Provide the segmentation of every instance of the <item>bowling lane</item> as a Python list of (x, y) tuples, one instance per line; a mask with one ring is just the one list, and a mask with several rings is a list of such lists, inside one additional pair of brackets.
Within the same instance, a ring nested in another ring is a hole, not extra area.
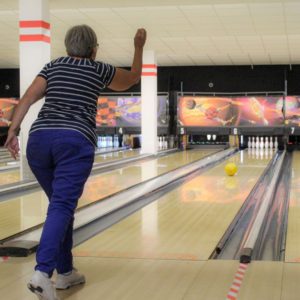
[(132, 157), (137, 156), (140, 154), (140, 149), (134, 149), (136, 150), (131, 149), (129, 150), (128, 150), (112, 152), (104, 154), (100, 154), (95, 156), (95, 163), (101, 163), (109, 161), (112, 161), (120, 159)]
[(14, 160), (9, 162), (4, 162), (0, 163), (0, 167), (5, 167), (14, 165), (18, 165), (20, 163), (17, 159), (17, 161)]
[(161, 198), (74, 249), (75, 256), (86, 256), (114, 258), (121, 258), (195, 260), (207, 260), (220, 239), (271, 159), (271, 155), (263, 155), (256, 158), (256, 153), (244, 151), (229, 159), (238, 165), (238, 173), (233, 178), (225, 175), (224, 170), (225, 162), (210, 169), (188, 182), (171, 191)]
[(8, 184), (15, 183), (19, 181), (20, 181), (20, 173), (19, 169), (13, 169), (15, 170), (10, 170), (1, 172), (0, 175), (0, 186), (3, 185)]
[[(105, 154), (96, 155), (95, 158), (95, 163), (101, 163), (113, 161), (124, 158), (127, 158), (137, 156), (140, 154), (140, 150), (127, 150), (125, 151), (113, 152)], [(14, 183), (20, 181), (20, 173), (19, 169), (15, 169), (13, 170), (3, 171), (0, 175), (0, 186), (2, 185)], [(2, 166), (1, 163), (0, 166)], [(5, 166), (4, 163), (3, 166)]]
[[(207, 155), (214, 153), (217, 150), (193, 150), (189, 151), (173, 153), (163, 157), (144, 162), (137, 162), (129, 166), (90, 177), (87, 182), (82, 196), (79, 202), (79, 207), (86, 205), (136, 184), (194, 161), (198, 160)], [(0, 202), (0, 240), (11, 235), (41, 223), (44, 221), (48, 201), (44, 193), (40, 190), (36, 190), (15, 198), (8, 201)]]
[(290, 196), (288, 216), (287, 237), (286, 241), (285, 262), (300, 262), (300, 234), (299, 236), (300, 228), (300, 152), (294, 150), (293, 155), (292, 168), (292, 172), (290, 190)]

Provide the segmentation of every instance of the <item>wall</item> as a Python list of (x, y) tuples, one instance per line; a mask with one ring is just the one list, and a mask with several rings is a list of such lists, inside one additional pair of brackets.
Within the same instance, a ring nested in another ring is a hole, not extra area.
[[(300, 65), (295, 65), (290, 70), (289, 66), (254, 66), (253, 69), (249, 66), (198, 66), (176, 67), (160, 67), (158, 70), (158, 91), (163, 92), (180, 91), (182, 86), (184, 92), (240, 92), (279, 91), (284, 90), (285, 75), (288, 81), (288, 94), (300, 94)], [(19, 97), (19, 69), (0, 69), (0, 97)], [(136, 85), (127, 92), (140, 92), (140, 85)], [(214, 85), (212, 88), (208, 86), (211, 81)], [(6, 85), (10, 86), (9, 90), (4, 89)]]

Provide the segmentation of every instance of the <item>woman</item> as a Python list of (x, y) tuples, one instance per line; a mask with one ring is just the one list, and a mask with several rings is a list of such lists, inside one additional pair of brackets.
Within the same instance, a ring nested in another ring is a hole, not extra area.
[(48, 211), (36, 257), (37, 263), (34, 273), (27, 287), (41, 299), (53, 300), (57, 299), (56, 291), (50, 279), (55, 268), (58, 274), (56, 282), (56, 289), (65, 289), (71, 286), (85, 282), (85, 277), (73, 268), (72, 253), (72, 238), (74, 214), (78, 201), (83, 191), (84, 185), (91, 171), (94, 159), (94, 151), (97, 141), (97, 137), (95, 133), (95, 120), (97, 109), (97, 100), (101, 90), (107, 87), (115, 91), (125, 90), (138, 82), (141, 76), (143, 48), (146, 40), (146, 30), (138, 29), (134, 39), (135, 50), (132, 66), (130, 71), (114, 67), (110, 65), (95, 61), (98, 45), (95, 32), (88, 25), (80, 25), (72, 28), (66, 33), (65, 44), (68, 56), (58, 58), (45, 65), (21, 99), (14, 114), (5, 145), (15, 159), (19, 151), (18, 141), (16, 136), (23, 119), (31, 105), (45, 96), (45, 102), (31, 128), (27, 148), (27, 157), (30, 168), (47, 195), (49, 199)]

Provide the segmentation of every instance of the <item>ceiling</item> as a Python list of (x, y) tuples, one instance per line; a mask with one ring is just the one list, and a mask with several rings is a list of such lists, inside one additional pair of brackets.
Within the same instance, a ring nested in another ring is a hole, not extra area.
[[(49, 0), (51, 29), (51, 54), (53, 58), (65, 55), (64, 44), (64, 35), (69, 27), (76, 24), (88, 24), (95, 30), (98, 36), (100, 46), (97, 59), (106, 61), (117, 66), (130, 66), (133, 53), (133, 37), (137, 28), (142, 27), (146, 28), (148, 32), (148, 38), (146, 49), (155, 50), (159, 66), (195, 65), (246, 65), (269, 64), (300, 64), (300, 1), (236, 0), (132, 0)], [(19, 54), (18, 45), (18, 0), (0, 0), (0, 68), (9, 68), (18, 67)]]

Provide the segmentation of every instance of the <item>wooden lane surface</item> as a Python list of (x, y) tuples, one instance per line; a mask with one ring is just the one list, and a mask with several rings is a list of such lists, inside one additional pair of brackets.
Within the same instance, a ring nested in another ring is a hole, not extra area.
[[(136, 162), (133, 165), (102, 174), (91, 176), (86, 183), (84, 191), (79, 203), (79, 207), (86, 205), (126, 188), (155, 176), (161, 174), (178, 167), (201, 158), (211, 153), (216, 150), (201, 150), (197, 151), (177, 152), (164, 157), (141, 163)], [(40, 190), (36, 190), (15, 198), (8, 201), (0, 202), (0, 239), (4, 238), (41, 223), (44, 221), (48, 205), (48, 201), (44, 193)]]
[(110, 161), (118, 160), (119, 159), (128, 158), (132, 157), (137, 156), (140, 154), (140, 149), (136, 149), (138, 150), (134, 150), (118, 151), (105, 154), (100, 154), (95, 156), (95, 163), (102, 163)]
[(0, 186), (3, 185), (19, 182), (20, 180), (20, 173), (19, 169), (13, 169), (15, 170), (11, 170), (3, 172), (0, 173)]

